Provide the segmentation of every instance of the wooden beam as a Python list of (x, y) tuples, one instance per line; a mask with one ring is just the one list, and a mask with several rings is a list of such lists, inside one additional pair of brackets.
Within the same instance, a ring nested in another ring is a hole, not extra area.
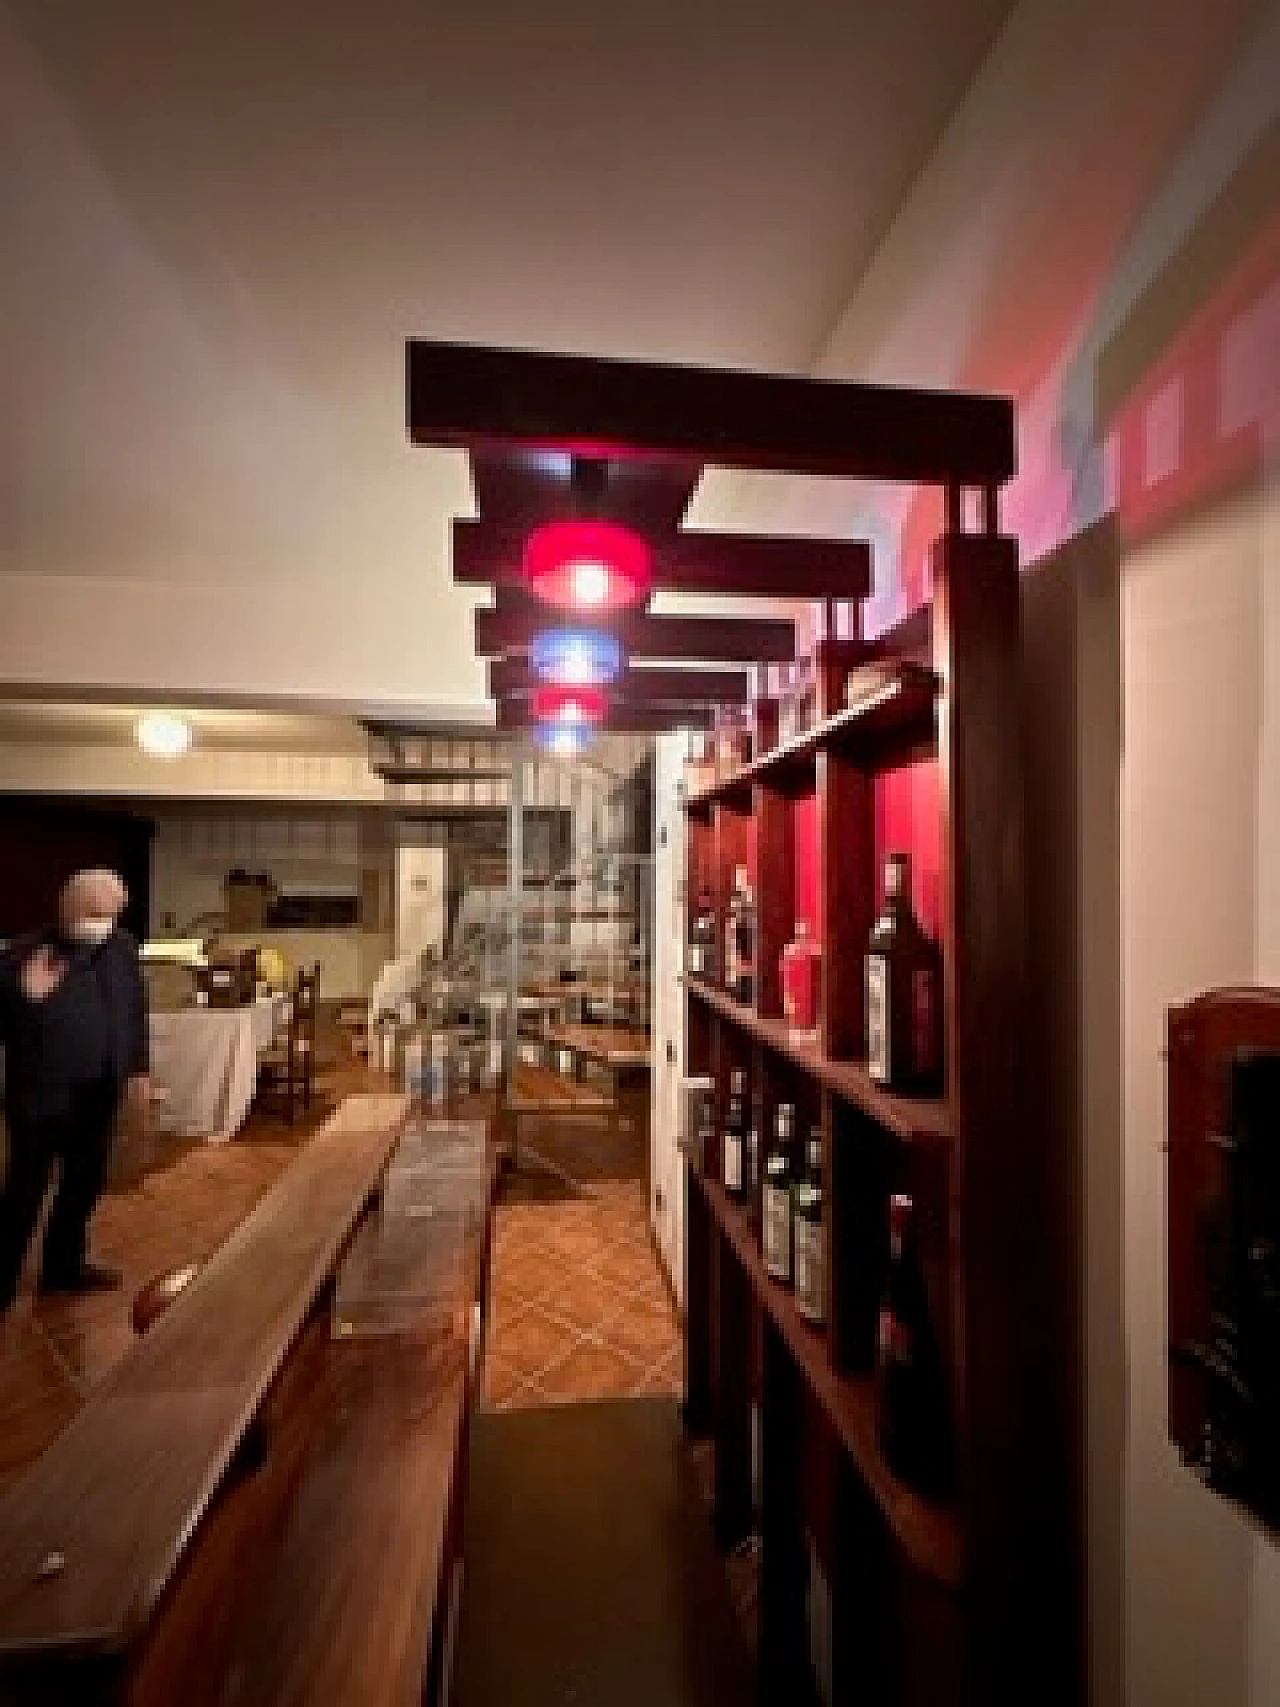
[[(667, 702), (680, 704), (703, 703), (721, 704), (740, 703), (746, 700), (750, 686), (748, 674), (743, 670), (711, 670), (637, 667), (625, 671), (609, 691), (630, 702), (647, 704)], [(491, 697), (511, 697), (528, 693), (536, 683), (526, 658), (518, 654), (491, 660), (487, 668), (488, 690)]]
[(595, 456), (677, 456), (725, 466), (981, 488), (1006, 482), (1016, 469), (1013, 403), (1003, 398), (582, 356), (519, 351), (412, 338), (406, 346), (407, 426), (415, 445), (544, 447)]
[[(611, 707), (604, 720), (597, 727), (608, 733), (661, 733), (677, 728), (706, 728), (712, 726), (713, 716), (711, 707), (699, 706), (676, 707), (634, 706), (618, 704)], [(498, 701), (496, 709), (496, 727), (500, 732), (533, 727), (527, 701), (517, 700)]]
[[(672, 659), (705, 662), (773, 663), (791, 661), (795, 655), (795, 627), (789, 620), (642, 615), (614, 619), (608, 627), (619, 636), (630, 658)], [(528, 648), (536, 631), (547, 626), (548, 615), (520, 609), (480, 608), (475, 611), (475, 644), (478, 655), (491, 656)]]
[[(706, 532), (655, 533), (650, 536), (654, 584), (658, 589), (725, 596), (863, 600), (872, 590), (872, 553), (866, 542), (812, 538), (781, 538), (759, 535)], [(466, 584), (522, 586), (521, 558), (528, 529), (462, 518), (452, 523), (452, 564), (454, 580)]]

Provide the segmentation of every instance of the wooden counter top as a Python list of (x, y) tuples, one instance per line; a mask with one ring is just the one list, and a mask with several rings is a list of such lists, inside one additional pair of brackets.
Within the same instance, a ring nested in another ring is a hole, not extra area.
[(549, 1026), (543, 1035), (545, 1041), (566, 1048), (615, 1069), (648, 1068), (651, 1055), (651, 1041), (649, 1033), (630, 1027), (564, 1024)]
[(153, 1613), (260, 1405), (281, 1367), (376, 1185), (400, 1131), (408, 1104), (400, 1095), (349, 1098), (159, 1323), (115, 1368), (47, 1452), (0, 1498), (0, 1663), (33, 1652), (119, 1653)]
[[(495, 1178), (491, 1096), (409, 1114), (404, 1097), (353, 1098), (319, 1135), (194, 1284), (122, 1362), (117, 1375), (0, 1505), (0, 1702), (128, 1702), (130, 1707), (226, 1707), (246, 1701), (314, 1707), (416, 1707), (439, 1668), (459, 1540), (466, 1443)], [(402, 1272), (376, 1248), (398, 1186), (389, 1177), (379, 1206), (362, 1214), (402, 1133), (425, 1212), (395, 1225), (428, 1242), (429, 1263), (411, 1265), (408, 1289), (387, 1314), (348, 1312), (342, 1276), (357, 1271), (381, 1281)], [(446, 1161), (433, 1185), (434, 1145), (447, 1146), (446, 1121), (483, 1120), (482, 1166), (461, 1174)], [(66, 1570), (38, 1582), (39, 1562), (55, 1549), (66, 1556)]]

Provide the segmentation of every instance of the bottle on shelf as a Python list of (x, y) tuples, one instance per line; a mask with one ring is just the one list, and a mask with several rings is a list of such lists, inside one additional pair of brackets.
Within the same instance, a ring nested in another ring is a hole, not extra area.
[(810, 1323), (821, 1326), (825, 1321), (825, 1235), (823, 1221), (823, 1144), (820, 1132), (816, 1130), (810, 1136), (807, 1148), (805, 1172), (798, 1178), (793, 1195), (793, 1224), (792, 1233), (794, 1282), (798, 1312)]
[(747, 1111), (746, 1134), (744, 1152), (743, 1192), (746, 1199), (750, 1224), (758, 1231), (761, 1173), (761, 1164), (759, 1134), (760, 1108), (753, 1098)]
[(781, 1102), (776, 1109), (774, 1136), (765, 1163), (762, 1222), (762, 1252), (765, 1269), (772, 1279), (789, 1285), (792, 1278), (792, 1147), (794, 1142), (795, 1120), (794, 1106)]
[(894, 1194), (889, 1204), (889, 1259), (879, 1318), (877, 1365), (877, 1411), (880, 1446), (891, 1472), (930, 1496), (944, 1492), (947, 1476), (947, 1434), (945, 1390), (937, 1347), (930, 1320), (924, 1277), (916, 1244), (914, 1204), (909, 1194)]
[(726, 935), (726, 991), (737, 1000), (749, 1006), (754, 1001), (756, 924), (755, 904), (746, 866), (739, 865), (735, 868), (733, 894), (730, 903)]
[(797, 1034), (809, 1038), (817, 1037), (822, 960), (821, 946), (811, 934), (806, 920), (796, 921), (794, 938), (782, 949), (780, 974), (784, 1020)]
[(746, 1115), (745, 1102), (745, 1074), (740, 1070), (733, 1070), (730, 1080), (730, 1092), (722, 1138), (722, 1177), (725, 1190), (736, 1196), (744, 1190), (744, 1160)]
[(891, 853), (885, 862), (884, 908), (871, 933), (864, 960), (867, 1061), (870, 1078), (889, 1089), (924, 1093), (935, 1091), (941, 1086), (941, 957), (937, 944), (922, 929), (912, 909), (910, 863), (906, 853)]
[(705, 979), (713, 978), (715, 974), (716, 948), (716, 928), (715, 913), (710, 890), (704, 886), (699, 892), (697, 905), (690, 928), (685, 967), (690, 975)]

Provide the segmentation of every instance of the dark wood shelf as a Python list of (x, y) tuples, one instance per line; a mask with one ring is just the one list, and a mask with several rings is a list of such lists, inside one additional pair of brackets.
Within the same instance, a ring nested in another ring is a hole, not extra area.
[(760, 782), (790, 793), (803, 793), (814, 786), (818, 754), (827, 751), (838, 752), (856, 762), (874, 766), (935, 740), (935, 705), (939, 687), (937, 675), (925, 665), (903, 661), (881, 686), (856, 703), (775, 747), (733, 773), (691, 794), (685, 802), (686, 812), (705, 813), (716, 801), (741, 810), (750, 810), (753, 784)]
[(797, 1034), (781, 1019), (767, 1019), (704, 980), (684, 975), (682, 980), (688, 992), (770, 1049), (808, 1071), (815, 1079), (906, 1142), (952, 1143), (955, 1123), (949, 1106), (944, 1100), (910, 1098), (885, 1092), (871, 1080), (864, 1065), (855, 1060), (831, 1060), (814, 1043)]
[(721, 1230), (747, 1274), (757, 1298), (773, 1320), (912, 1565), (923, 1574), (955, 1590), (964, 1577), (962, 1528), (957, 1510), (927, 1501), (891, 1474), (878, 1446), (873, 1375), (841, 1376), (831, 1365), (826, 1336), (799, 1316), (792, 1292), (769, 1278), (745, 1211), (732, 1201), (720, 1183), (691, 1165), (690, 1172), (704, 1195)]

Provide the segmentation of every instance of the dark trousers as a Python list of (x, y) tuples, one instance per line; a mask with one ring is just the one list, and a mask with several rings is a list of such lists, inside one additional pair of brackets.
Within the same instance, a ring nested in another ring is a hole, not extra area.
[(85, 1261), (88, 1222), (103, 1191), (120, 1092), (114, 1081), (73, 1088), (63, 1095), (12, 1101), (9, 1110), (9, 1165), (0, 1203), (0, 1310), (13, 1301), (22, 1266), (55, 1165), (61, 1165), (59, 1182), (46, 1227), (41, 1270), (42, 1282), (56, 1283), (76, 1276)]

